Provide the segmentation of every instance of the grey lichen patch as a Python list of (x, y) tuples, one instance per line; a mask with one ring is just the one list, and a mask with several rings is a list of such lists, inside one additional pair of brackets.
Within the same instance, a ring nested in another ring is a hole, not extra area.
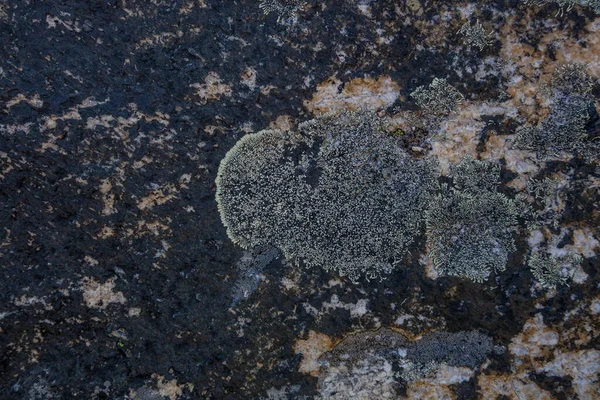
[(546, 226), (557, 228), (561, 217), (565, 209), (565, 198), (568, 187), (560, 181), (546, 177), (539, 180), (531, 179), (527, 182), (526, 191), (534, 200), (533, 207), (530, 207), (531, 212), (526, 215), (528, 228), (531, 230)]
[(591, 120), (598, 116), (595, 107), (595, 101), (591, 94), (595, 84), (594, 80), (587, 72), (587, 65), (579, 63), (569, 63), (555, 69), (550, 80), (540, 93), (548, 96), (552, 105), (549, 115), (537, 126), (524, 126), (519, 129), (514, 143), (516, 148), (532, 151), (540, 158), (574, 156), (580, 156), (590, 160), (596, 159), (600, 146), (588, 129)]
[(458, 33), (462, 35), (465, 44), (469, 46), (476, 47), (481, 51), (492, 43), (492, 38), (493, 34), (486, 33), (481, 23), (477, 21), (473, 24), (469, 21), (462, 26)]
[(465, 331), (456, 333), (440, 332), (434, 332), (423, 337), (407, 349), (407, 358), (422, 364), (428, 364), (433, 363), (438, 365), (443, 363), (452, 366), (460, 366), (475, 369), (482, 364), (492, 352), (498, 352), (502, 350), (498, 347), (496, 347), (490, 337), (478, 331)]
[(233, 242), (246, 249), (264, 245), (276, 241), (278, 228), (270, 226), (272, 220), (286, 221), (292, 217), (289, 213), (295, 209), (295, 198), (300, 198), (307, 190), (306, 183), (294, 176), (296, 167), (286, 156), (286, 147), (293, 151), (298, 145), (292, 138), (291, 134), (279, 131), (262, 131), (255, 134), (249, 134), (241, 138), (220, 163), (216, 181), (216, 198), (221, 218), (227, 230), (227, 234)]
[(388, 328), (381, 328), (375, 331), (365, 331), (352, 334), (348, 336), (329, 352), (323, 355), (319, 360), (322, 365), (322, 371), (319, 377), (319, 390), (322, 398), (333, 399), (364, 398), (395, 399), (400, 397), (399, 389), (403, 384), (408, 385), (433, 375), (442, 367), (449, 366), (476, 369), (484, 362), (491, 353), (502, 351), (500, 347), (495, 346), (490, 337), (478, 331), (466, 331), (454, 333), (436, 332), (424, 336), (418, 340), (411, 340), (402, 334)]
[(554, 70), (550, 82), (550, 88), (561, 92), (565, 94), (573, 94), (586, 95), (591, 92), (595, 84), (595, 80), (587, 73), (587, 65), (580, 63), (568, 63), (559, 67)]
[(537, 252), (530, 256), (528, 261), (528, 265), (533, 275), (543, 288), (548, 289), (554, 289), (558, 286), (567, 284), (572, 278), (574, 271), (582, 261), (581, 257), (577, 255), (568, 255), (561, 257), (556, 257), (544, 252)]
[(427, 227), (426, 231), (429, 254), (435, 268), (439, 273), (452, 276), (465, 277), (477, 282), (485, 281), (492, 272), (504, 270), (510, 254), (516, 250), (513, 235), (517, 228), (520, 211), (516, 202), (496, 190), (494, 183), (499, 179), (499, 168), (470, 158), (465, 158), (452, 170), (455, 186), (442, 185), (441, 192), (432, 202), (426, 213)]
[(436, 77), (428, 87), (420, 86), (409, 95), (414, 98), (416, 103), (419, 107), (423, 108), (425, 112), (429, 113), (435, 116), (443, 116), (448, 114), (454, 110), (458, 104), (464, 100), (464, 96), (456, 89), (447, 82), (446, 79)]
[(456, 188), (460, 190), (465, 190), (475, 192), (482, 190), (495, 191), (500, 183), (500, 175), (501, 169), (499, 164), (494, 163), (481, 160), (477, 160), (467, 156), (459, 163), (453, 166), (451, 172), (453, 179), (453, 183)]
[(263, 11), (265, 15), (272, 13), (276, 13), (278, 22), (295, 18), (300, 10), (305, 6), (305, 2), (301, 0), (260, 0), (259, 6)]
[(332, 350), (321, 357), (319, 361), (322, 366), (318, 385), (321, 396), (328, 399), (369, 398), (393, 399), (398, 397), (397, 387), (401, 377), (392, 367), (397, 358), (396, 352), (407, 347), (410, 341), (403, 335), (387, 328), (382, 328), (376, 331), (359, 332), (348, 336)]
[(423, 212), (427, 205), (437, 174), (437, 165), (430, 160), (414, 160), (402, 150), (395, 139), (386, 133), (379, 118), (373, 113), (344, 113), (337, 116), (329, 115), (301, 124), (296, 132), (265, 131), (243, 137), (228, 153), (220, 166), (217, 178), (217, 200), (222, 219), (231, 240), (245, 248), (271, 244), (280, 249), (288, 260), (295, 260), (298, 264), (323, 267), (355, 280), (360, 276), (375, 278), (389, 272), (404, 256), (422, 224)]
[(549, 115), (543, 120), (539, 126), (524, 126), (519, 129), (514, 144), (516, 148), (532, 151), (540, 158), (557, 157), (562, 157), (566, 155), (578, 155), (591, 160), (596, 158), (600, 149), (598, 142), (589, 137), (586, 127), (592, 114), (595, 113), (594, 103), (588, 96), (560, 94), (554, 97), (554, 104)]
[(600, 0), (523, 0), (526, 5), (540, 6), (548, 4), (553, 3), (557, 5), (559, 9), (556, 16), (562, 15), (566, 12), (571, 11), (575, 5), (583, 6), (592, 8), (596, 13), (600, 14)]

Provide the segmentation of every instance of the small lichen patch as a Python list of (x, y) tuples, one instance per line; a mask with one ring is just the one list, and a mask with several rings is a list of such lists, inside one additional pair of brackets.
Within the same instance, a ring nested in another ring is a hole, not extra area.
[(425, 212), (427, 245), (430, 250), (429, 255), (435, 268), (439, 273), (447, 275), (465, 277), (477, 282), (485, 281), (493, 271), (504, 271), (509, 255), (516, 249), (512, 235), (517, 231), (519, 210), (516, 202), (497, 190), (500, 176), (500, 165), (466, 158), (451, 168), (451, 175), (453, 179), (453, 186), (442, 185), (439, 194), (431, 201), (430, 206)]
[(480, 51), (491, 44), (492, 40), (492, 35), (485, 32), (484, 28), (479, 21), (476, 21), (475, 24), (471, 24), (470, 21), (462, 26), (458, 33), (464, 37), (464, 43), (470, 46), (479, 48)]
[(362, 299), (358, 300), (356, 304), (350, 303), (345, 303), (340, 301), (338, 295), (332, 295), (330, 302), (323, 302), (323, 309), (327, 312), (332, 309), (336, 309), (339, 308), (348, 310), (350, 312), (350, 316), (354, 318), (361, 317), (367, 313), (367, 309), (368, 299)]
[(39, 108), (43, 107), (44, 102), (40, 99), (39, 94), (35, 94), (30, 98), (26, 97), (24, 94), (20, 93), (12, 99), (6, 102), (5, 106), (8, 111), (10, 108), (22, 102), (26, 102), (29, 105), (34, 108)]
[(260, 0), (259, 6), (263, 11), (265, 15), (272, 13), (276, 14), (278, 22), (284, 22), (284, 21), (296, 18), (299, 11), (304, 7), (305, 3), (303, 0)]
[(464, 99), (463, 95), (443, 78), (434, 78), (432, 82), (427, 86), (421, 86), (414, 90), (410, 95), (418, 106), (422, 108), (426, 114), (435, 117), (439, 117), (447, 115), (456, 109), (457, 105), (461, 103)]

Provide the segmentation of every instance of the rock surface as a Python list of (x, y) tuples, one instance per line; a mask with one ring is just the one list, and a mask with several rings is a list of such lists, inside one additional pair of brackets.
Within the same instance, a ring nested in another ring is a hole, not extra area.
[[(561, 11), (555, 1), (532, 6), (520, 1), (261, 0), (181, 0), (58, 1), (0, 0), (0, 399), (371, 399), (390, 398), (437, 399), (600, 399), (600, 169), (597, 161), (567, 155), (543, 158), (513, 145), (518, 127), (539, 125), (552, 111), (554, 98), (547, 94), (555, 70), (567, 63), (583, 63), (594, 85), (589, 94), (596, 108), (589, 111), (586, 135), (593, 139), (600, 135), (600, 18), (591, 7), (577, 5)], [(502, 164), (501, 181), (506, 194), (524, 193), (529, 179), (552, 177), (562, 189), (551, 209), (560, 213), (558, 227), (544, 227), (515, 235), (516, 248), (505, 268), (482, 283), (439, 275), (426, 259), (425, 237), (418, 237), (404, 266), (382, 280), (350, 280), (319, 268), (299, 268), (281, 256), (270, 256), (261, 264), (229, 240), (217, 210), (215, 180), (220, 161), (242, 136), (269, 128), (288, 130), (325, 112), (348, 110), (369, 109), (383, 115), (414, 157), (436, 156), (443, 173), (466, 155)], [(366, 352), (357, 370), (327, 363), (356, 334), (371, 336), (391, 331), (414, 344), (435, 332), (476, 332), (488, 338), (496, 350), (485, 353), (485, 362), (466, 366), (436, 359), (436, 366), (402, 364), (402, 348), (394, 341), (377, 355)], [(550, 290), (540, 287), (525, 264), (530, 253), (546, 245), (552, 255), (574, 254), (582, 257), (570, 283)], [(449, 114), (433, 123), (427, 109), (419, 108), (410, 93), (442, 77), (465, 97)], [(459, 32), (466, 23), (478, 23), (489, 36), (481, 49)], [(360, 379), (382, 382), (373, 390)], [(349, 392), (330, 394), (336, 386)]]

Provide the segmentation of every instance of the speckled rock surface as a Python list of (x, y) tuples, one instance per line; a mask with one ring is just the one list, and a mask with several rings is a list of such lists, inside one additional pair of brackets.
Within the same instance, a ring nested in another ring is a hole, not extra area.
[[(591, 80), (586, 135), (591, 141), (600, 136), (600, 17), (589, 7), (577, 5), (561, 13), (555, 2), (530, 6), (521, 1), (344, 0), (328, 1), (260, 0), (89, 0), (0, 0), (0, 399), (383, 399), (600, 399), (600, 170), (598, 160), (565, 154), (542, 158), (513, 145), (518, 128), (542, 124), (558, 101), (550, 91), (553, 71), (567, 63), (584, 63)], [(444, 174), (465, 155), (502, 164), (500, 191), (513, 197), (525, 193), (529, 179), (553, 178), (561, 190), (544, 211), (559, 214), (557, 225), (518, 230), (506, 268), (482, 283), (439, 275), (428, 258), (424, 234), (416, 238), (403, 266), (381, 280), (352, 281), (319, 268), (301, 268), (270, 249), (264, 257), (233, 245), (217, 211), (215, 179), (220, 162), (241, 136), (265, 129), (294, 130), (296, 125), (324, 113), (358, 109), (376, 110), (402, 137), (397, 140), (415, 157), (436, 157)], [(447, 357), (426, 356), (422, 363), (409, 351), (435, 332), (476, 332), (493, 346), (478, 363), (458, 363)], [(539, 286), (526, 264), (530, 254), (543, 248), (556, 257), (568, 254), (582, 257), (569, 283), (550, 290)], [(441, 77), (464, 97), (454, 109), (434, 120), (409, 94)], [(353, 337), (402, 337), (384, 342), (376, 349), (352, 346)], [(459, 32), (465, 24), (480, 22), (485, 36), (467, 38)], [(329, 362), (343, 351), (358, 359), (355, 368)]]

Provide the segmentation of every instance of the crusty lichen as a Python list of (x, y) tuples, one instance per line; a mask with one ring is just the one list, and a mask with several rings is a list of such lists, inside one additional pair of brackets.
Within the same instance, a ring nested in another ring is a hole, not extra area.
[(260, 0), (259, 6), (263, 11), (266, 16), (272, 12), (274, 12), (277, 16), (277, 21), (280, 22), (286, 19), (291, 19), (296, 17), (299, 10), (304, 6), (305, 2), (301, 0)]
[(286, 149), (295, 147), (299, 145), (289, 133), (271, 130), (247, 135), (241, 138), (220, 163), (216, 181), (216, 199), (221, 218), (227, 230), (227, 234), (233, 242), (246, 249), (262, 246), (274, 241), (278, 231), (269, 225), (274, 221), (290, 220), (290, 214), (295, 207), (295, 198), (301, 197), (307, 190), (306, 183), (294, 175), (295, 167), (292, 163), (286, 161)]
[(464, 96), (456, 89), (447, 82), (446, 79), (440, 78), (435, 78), (428, 87), (422, 86), (419, 87), (409, 95), (415, 99), (416, 104), (422, 108), (428, 113), (438, 117), (446, 115), (453, 111), (459, 103), (460, 103), (464, 100)]
[(590, 161), (596, 159), (600, 150), (600, 145), (590, 130), (590, 125), (597, 117), (595, 106), (595, 100), (591, 93), (595, 85), (595, 81), (587, 72), (587, 65), (579, 63), (567, 63), (555, 69), (549, 82), (540, 89), (540, 94), (546, 97), (551, 105), (550, 114), (536, 126), (526, 125), (519, 128), (513, 145), (518, 149), (535, 152), (538, 158), (545, 159), (552, 157), (562, 158), (576, 156), (582, 157)]
[(560, 219), (564, 211), (565, 203), (562, 197), (564, 197), (567, 187), (559, 181), (547, 177), (539, 180), (535, 179), (530, 179), (526, 185), (526, 191), (533, 199), (533, 205), (538, 207), (531, 207), (529, 212), (526, 216), (528, 228), (531, 230), (546, 226), (557, 228), (559, 225)]
[(551, 3), (557, 4), (558, 8), (557, 15), (562, 15), (566, 12), (571, 11), (575, 5), (591, 7), (596, 13), (600, 14), (600, 0), (524, 0), (525, 5), (530, 5), (539, 6)]
[(432, 202), (426, 213), (426, 231), (429, 254), (435, 268), (441, 274), (463, 277), (479, 282), (486, 280), (492, 272), (504, 270), (509, 256), (515, 249), (513, 235), (517, 228), (520, 211), (516, 202), (498, 191), (495, 183), (499, 178), (499, 168), (482, 161), (466, 158), (453, 168), (454, 187), (443, 185), (441, 191)]
[(569, 255), (561, 257), (556, 257), (544, 252), (536, 252), (529, 257), (528, 261), (528, 265), (533, 275), (543, 288), (548, 289), (554, 289), (559, 285), (566, 285), (572, 278), (573, 272), (576, 268), (578, 264), (582, 262), (582, 258), (577, 255)]
[(586, 95), (591, 92), (595, 84), (595, 80), (587, 73), (587, 65), (580, 63), (568, 63), (558, 67), (554, 70), (550, 82), (550, 88), (561, 92), (565, 94), (573, 94)]
[(462, 26), (458, 33), (462, 35), (464, 39), (465, 44), (469, 46), (476, 47), (481, 51), (492, 43), (492, 34), (486, 33), (483, 27), (479, 21), (476, 21), (473, 25), (469, 21)]

